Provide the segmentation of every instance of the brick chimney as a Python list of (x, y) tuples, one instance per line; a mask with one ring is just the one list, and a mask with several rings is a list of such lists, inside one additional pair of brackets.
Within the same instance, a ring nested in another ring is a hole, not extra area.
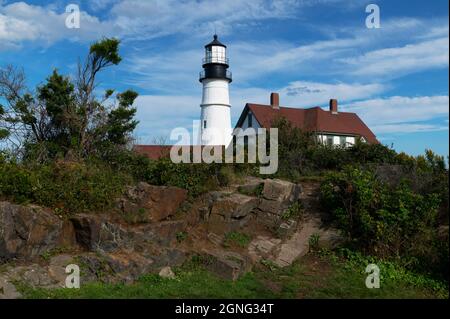
[(338, 100), (336, 99), (330, 99), (330, 105), (329, 103), (330, 108), (330, 112), (333, 114), (338, 114)]
[(279, 94), (277, 93), (271, 93), (270, 102), (272, 108), (275, 109), (279, 109)]

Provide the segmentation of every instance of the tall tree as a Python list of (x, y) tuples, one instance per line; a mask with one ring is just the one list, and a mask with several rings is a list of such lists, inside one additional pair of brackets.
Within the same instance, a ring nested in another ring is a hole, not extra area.
[(25, 78), (23, 71), (10, 67), (0, 71), (0, 99), (7, 101), (7, 107), (0, 107), (0, 138), (8, 136), (5, 129), (9, 128), (8, 133), (15, 131), (16, 138), (24, 140), (26, 154), (31, 152), (40, 160), (50, 159), (58, 156), (73, 159), (96, 155), (107, 147), (124, 147), (130, 140), (131, 133), (138, 123), (134, 118), (136, 111), (132, 106), (138, 95), (136, 92), (128, 90), (113, 97), (114, 90), (107, 90), (104, 96), (99, 98), (96, 93), (98, 74), (107, 68), (119, 64), (122, 60), (119, 54), (119, 40), (106, 38), (92, 45), (84, 63), (78, 63), (78, 73), (74, 82), (68, 77), (61, 75), (56, 69), (47, 79), (45, 84), (37, 88), (35, 95), (28, 92), (25, 86)]

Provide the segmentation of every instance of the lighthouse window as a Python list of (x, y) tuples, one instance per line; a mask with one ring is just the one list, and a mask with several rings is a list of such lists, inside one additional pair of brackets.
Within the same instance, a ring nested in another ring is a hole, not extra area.
[(205, 119), (203, 123), (203, 128), (206, 129), (207, 127), (207, 122)]

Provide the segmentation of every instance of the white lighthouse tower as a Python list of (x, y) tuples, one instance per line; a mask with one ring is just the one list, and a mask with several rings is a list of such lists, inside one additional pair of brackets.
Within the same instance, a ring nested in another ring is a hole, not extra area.
[(229, 85), (232, 81), (232, 73), (228, 71), (229, 61), (227, 57), (226, 46), (219, 41), (217, 35), (214, 35), (213, 41), (205, 46), (205, 57), (203, 60), (203, 70), (200, 74), (200, 81), (203, 85), (203, 94), (201, 106), (201, 117), (200, 144), (205, 145), (223, 145), (228, 146), (232, 138), (231, 118), (230, 111), (231, 107), (229, 97)]

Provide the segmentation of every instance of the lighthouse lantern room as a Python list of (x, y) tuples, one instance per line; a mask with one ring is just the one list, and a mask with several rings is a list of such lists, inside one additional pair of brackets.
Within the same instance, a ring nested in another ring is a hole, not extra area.
[(223, 145), (227, 146), (230, 142), (232, 137), (231, 118), (230, 111), (231, 107), (229, 97), (229, 85), (232, 81), (232, 74), (228, 71), (229, 65), (229, 61), (227, 57), (226, 46), (219, 41), (217, 35), (214, 35), (214, 40), (205, 46), (205, 56), (203, 60), (203, 70), (200, 74), (200, 81), (203, 85), (203, 94), (201, 106), (201, 117), (200, 144), (205, 145)]

